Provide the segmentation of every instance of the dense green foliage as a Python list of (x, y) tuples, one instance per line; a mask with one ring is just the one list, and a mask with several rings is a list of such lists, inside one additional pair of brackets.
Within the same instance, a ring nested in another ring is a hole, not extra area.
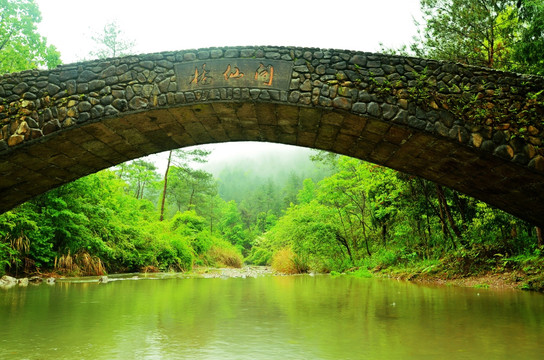
[(516, 45), (514, 50), (514, 58), (520, 65), (519, 67), (527, 72), (540, 75), (544, 75), (544, 59), (542, 55), (544, 52), (544, 3), (540, 0), (524, 0), (520, 9), (519, 18), (524, 25), (520, 31), (519, 40)]
[[(266, 241), (261, 240), (259, 246), (270, 251), (290, 247), (316, 271), (329, 270), (341, 271), (367, 263), (373, 258), (386, 254), (385, 264), (390, 265), (403, 261), (438, 259), (446, 254), (466, 248), (491, 246), (499, 254), (519, 254), (536, 249), (536, 238), (529, 225), (502, 212), (491, 208), (483, 203), (426, 181), (404, 175), (382, 167), (362, 162), (351, 158), (339, 157), (335, 162), (337, 172), (319, 182), (316, 186), (314, 199), (290, 207), (276, 225), (265, 236)], [(305, 187), (300, 193), (308, 192)]]
[(7, 271), (14, 274), (56, 270), (71, 275), (99, 274), (103, 272), (120, 272), (170, 270), (190, 270), (194, 264), (215, 266), (217, 261), (209, 252), (214, 246), (214, 253), (230, 252), (241, 261), (241, 257), (233, 245), (221, 241), (209, 228), (207, 221), (194, 210), (178, 212), (167, 221), (159, 222), (157, 208), (149, 200), (143, 199), (113, 171), (106, 170), (63, 186), (22, 205), (16, 209), (0, 216), (0, 271)]
[(504, 68), (510, 66), (511, 48), (514, 42), (515, 28), (519, 24), (515, 15), (514, 0), (421, 0), (421, 7), (424, 17), (424, 27), (421, 31), (421, 39), (411, 47), (417, 55), (453, 61), (458, 61), (473, 65)]
[[(195, 266), (242, 266), (243, 256), (253, 255), (252, 248), (264, 233), (271, 229), (289, 206), (297, 201), (300, 189), (304, 193), (313, 182), (308, 176), (320, 179), (331, 170), (317, 167), (305, 157), (303, 163), (297, 162), (285, 167), (285, 176), (271, 178), (257, 168), (240, 168), (234, 164), (217, 171), (225, 176), (220, 181), (199, 165), (206, 162), (209, 151), (197, 148), (189, 150), (176, 150), (171, 155), (167, 178), (151, 163), (145, 159), (138, 159), (78, 180), (42, 195), (0, 216), (0, 273), (7, 272), (14, 274), (55, 271), (63, 274), (80, 275), (119, 272), (173, 270), (187, 270)], [(279, 168), (278, 161), (271, 159), (268, 164), (273, 169)], [(240, 191), (234, 190), (241, 181), (246, 187)], [(163, 197), (164, 201), (163, 221), (160, 220)], [(239, 202), (229, 198), (228, 194), (235, 195)], [(265, 254), (268, 258), (260, 261), (265, 265), (271, 258)], [(220, 187), (226, 194), (221, 194)]]
[[(0, 273), (17, 274), (53, 271), (70, 275), (86, 275), (116, 272), (188, 270), (195, 266), (242, 266), (242, 254), (249, 254), (257, 237), (271, 228), (291, 201), (295, 201), (305, 175), (290, 171), (285, 184), (278, 184), (270, 178), (251, 175), (245, 184), (254, 191), (247, 191), (240, 204), (233, 200), (226, 201), (220, 196), (218, 182), (212, 174), (194, 165), (206, 162), (209, 151), (198, 149), (176, 150), (171, 156), (166, 188), (164, 178), (153, 163), (143, 159), (138, 159), (78, 180), (42, 195), (0, 216)], [(165, 210), (161, 221), (162, 198), (165, 198)], [(222, 186), (229, 192), (229, 183)]]
[(422, 23), (416, 23), (419, 27), (419, 35), (410, 46), (411, 53), (417, 56), (460, 62), (467, 64), (528, 73), (544, 74), (544, 62), (541, 55), (544, 51), (544, 3), (540, 0), (420, 0), (423, 17)]
[[(476, 200), (427, 181), (355, 159), (319, 153), (314, 156), (314, 169), (308, 173), (291, 171), (279, 184), (271, 179), (258, 177), (252, 169), (224, 168), (222, 174), (246, 173), (247, 190), (244, 195), (238, 193), (240, 202), (224, 199), (217, 180), (203, 169), (195, 169), (188, 163), (170, 167), (164, 221), (159, 220), (164, 181), (153, 165), (143, 160), (135, 160), (81, 179), (49, 192), (0, 216), (0, 271), (15, 274), (55, 271), (62, 274), (77, 275), (141, 271), (184, 271), (196, 266), (241, 266), (245, 256), (245, 263), (271, 266), (286, 273), (307, 272), (342, 272), (356, 269), (366, 276), (368, 271), (414, 269), (419, 272), (445, 271), (451, 274), (461, 274), (518, 269), (528, 274), (536, 273), (542, 264), (537, 234), (531, 225)], [(311, 179), (309, 173), (322, 175)]]
[(37, 25), (41, 20), (41, 14), (37, 6), (33, 0), (0, 0), (0, 74), (20, 71), (45, 66), (49, 68), (53, 68), (60, 64), (60, 55), (53, 45), (48, 45), (45, 38), (38, 34), (37, 29)]

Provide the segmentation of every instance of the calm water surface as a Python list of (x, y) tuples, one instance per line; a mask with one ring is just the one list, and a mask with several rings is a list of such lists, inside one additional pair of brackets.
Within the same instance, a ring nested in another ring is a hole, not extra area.
[(300, 276), (280, 277), (269, 276), (256, 278), (137, 280), (114, 281), (106, 284), (88, 283), (63, 283), (0, 290), (0, 359), (306, 359), (544, 359), (544, 296), (530, 293), (447, 287), (435, 288), (388, 280)]

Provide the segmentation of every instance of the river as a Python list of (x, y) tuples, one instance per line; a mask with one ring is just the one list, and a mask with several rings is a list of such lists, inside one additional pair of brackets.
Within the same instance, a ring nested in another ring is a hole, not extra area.
[(245, 359), (509, 359), (542, 359), (544, 355), (544, 295), (514, 291), (450, 287), (432, 287), (391, 280), (305, 275), (301, 276), (260, 276), (256, 278), (189, 278), (174, 276), (159, 280), (139, 279), (125, 279), (102, 284), (95, 282), (61, 282), (0, 290), (0, 359)]

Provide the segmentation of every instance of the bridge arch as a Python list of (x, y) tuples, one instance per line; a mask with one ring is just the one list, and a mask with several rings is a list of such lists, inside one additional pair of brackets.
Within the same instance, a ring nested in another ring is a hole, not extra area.
[(236, 141), (264, 141), (321, 149), (362, 159), (425, 178), (480, 199), (540, 226), (544, 226), (544, 149), (540, 148), (544, 135), (544, 78), (536, 77), (425, 59), (339, 50), (278, 47), (243, 47), (202, 49), (139, 55), (63, 65), (51, 71), (33, 70), (0, 76), (0, 213), (52, 188), (125, 161), (166, 150), (200, 144)]

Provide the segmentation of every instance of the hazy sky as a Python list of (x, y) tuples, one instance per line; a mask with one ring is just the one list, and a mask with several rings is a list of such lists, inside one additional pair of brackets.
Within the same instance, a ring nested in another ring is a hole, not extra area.
[(141, 1), (135, 0), (36, 0), (42, 13), (42, 21), (39, 27), (40, 33), (59, 49), (65, 63), (77, 61), (87, 56), (93, 45), (90, 34), (101, 31), (106, 23), (116, 21), (129, 38), (136, 41), (135, 52), (142, 53), (233, 45), (275, 45), (328, 48), (370, 51), (378, 51), (380, 42), (392, 48), (407, 43), (416, 32), (412, 19), (419, 16), (419, 0), (279, 0), (267, 1), (245, 0), (164, 0)]
[[(419, 17), (419, 0), (279, 0), (267, 1), (245, 0), (155, 0), (150, 1), (128, 0), (36, 0), (42, 14), (42, 20), (38, 31), (60, 51), (64, 63), (76, 62), (87, 58), (94, 45), (91, 35), (101, 31), (105, 24), (116, 21), (128, 39), (135, 41), (134, 53), (144, 53), (221, 46), (268, 45), (331, 48), (376, 52), (380, 50), (380, 43), (387, 47), (395, 48), (408, 43), (417, 32), (412, 20)], [(214, 145), (216, 161), (237, 152), (247, 155), (250, 151), (240, 143), (231, 143), (222, 148), (218, 145)], [(269, 148), (252, 144), (251, 153), (256, 154)]]

